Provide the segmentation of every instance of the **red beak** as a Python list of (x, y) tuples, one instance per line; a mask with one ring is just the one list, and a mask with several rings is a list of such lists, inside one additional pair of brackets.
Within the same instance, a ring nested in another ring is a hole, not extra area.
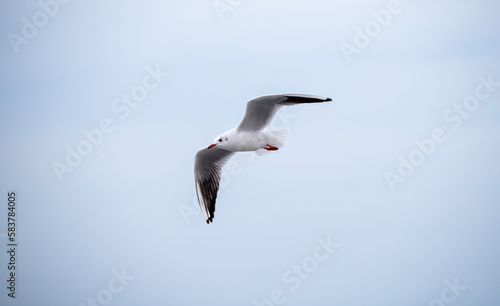
[(216, 144), (213, 144), (209, 145), (207, 149), (209, 149), (216, 146)]

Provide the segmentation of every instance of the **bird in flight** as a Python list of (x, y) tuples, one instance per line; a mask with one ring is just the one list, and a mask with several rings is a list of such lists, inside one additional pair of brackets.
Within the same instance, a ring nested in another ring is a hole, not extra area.
[(196, 154), (194, 161), (194, 171), (196, 190), (198, 201), (207, 223), (208, 224), (213, 221), (216, 201), (222, 169), (224, 165), (235, 152), (254, 151), (258, 153), (264, 153), (267, 151), (275, 151), (283, 146), (287, 136), (287, 130), (280, 130), (268, 132), (263, 131), (270, 123), (273, 117), (281, 106), (286, 106), (307, 103), (319, 103), (333, 101), (329, 98), (309, 95), (285, 94), (279, 94), (277, 95), (267, 95), (255, 98), (247, 102), (246, 112), (242, 121), (237, 127), (219, 135), (215, 138), (212, 144), (199, 150)]

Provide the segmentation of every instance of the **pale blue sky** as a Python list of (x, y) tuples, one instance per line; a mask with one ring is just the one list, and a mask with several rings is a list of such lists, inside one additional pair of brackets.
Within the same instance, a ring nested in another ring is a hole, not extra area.
[[(226, 0), (158, 1), (69, 1), (66, 5), (44, 0), (0, 3), (0, 144), (0, 188), (2, 196), (0, 211), (0, 301), (2, 305), (90, 305), (93, 298), (97, 305), (434, 305), (499, 305), (500, 262), (499, 154), (500, 78), (500, 39), (497, 1), (311, 1)], [(285, 149), (260, 157), (240, 153), (226, 168), (213, 224), (207, 225), (194, 202), (193, 157), (198, 149), (209, 144), (215, 136), (239, 124), (248, 99), (270, 93), (302, 93), (332, 97), (333, 103), (290, 107), (280, 113), (272, 127), (290, 126), (290, 135)], [(17, 190), (18, 280), (15, 300), (7, 297), (6, 212), (6, 193)], [(356, 28), (366, 31), (381, 11), (396, 5), (398, 11), (348, 62), (340, 47), (343, 43), (354, 45)], [(95, 139), (89, 154), (59, 180), (53, 168), (54, 163), (67, 166), (67, 150), (88, 149), (83, 131), (95, 131), (104, 119), (114, 130)], [(419, 157), (417, 143), (431, 138), (434, 129), (441, 129), (446, 137), (405, 179), (398, 171), (401, 161)], [(478, 104), (467, 104), (461, 126), (455, 129), (449, 119), (459, 120), (458, 104), (479, 93)], [(28, 29), (23, 18), (39, 24), (31, 38), (21, 37)], [(148, 95), (135, 106), (127, 106), (124, 96), (138, 97)], [(218, 14), (213, 4), (233, 3), (232, 9)], [(340, 244), (331, 254), (319, 240)], [(386, 179), (389, 172), (403, 180), (390, 185)], [(14, 34), (24, 43), (11, 43)], [(480, 77), (493, 80), (486, 87)], [(123, 119), (124, 106), (131, 112)]]

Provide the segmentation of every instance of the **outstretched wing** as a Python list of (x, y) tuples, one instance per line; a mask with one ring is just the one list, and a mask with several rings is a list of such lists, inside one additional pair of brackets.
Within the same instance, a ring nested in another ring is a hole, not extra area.
[(292, 105), (304, 103), (318, 103), (330, 101), (332, 100), (330, 98), (308, 95), (284, 94), (277, 95), (268, 95), (255, 98), (248, 102), (244, 117), (237, 129), (241, 130), (260, 131), (265, 129), (269, 124), (279, 108), (285, 105)]
[(198, 201), (207, 223), (213, 222), (215, 206), (220, 179), (223, 166), (234, 153), (217, 147), (211, 148), (203, 148), (198, 151), (195, 157), (194, 164), (194, 171), (196, 190)]

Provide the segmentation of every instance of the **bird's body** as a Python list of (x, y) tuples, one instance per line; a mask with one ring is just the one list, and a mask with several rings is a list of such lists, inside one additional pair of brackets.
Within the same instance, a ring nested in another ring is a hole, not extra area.
[(206, 148), (200, 149), (195, 156), (194, 169), (197, 197), (208, 224), (213, 221), (215, 206), (221, 173), (222, 167), (235, 152), (255, 151), (258, 153), (269, 151), (275, 151), (283, 146), (289, 131), (284, 129), (268, 132), (262, 132), (269, 124), (276, 112), (281, 106), (305, 103), (318, 103), (331, 101), (332, 99), (307, 95), (266, 95), (248, 101), (245, 115), (239, 126), (224, 133), (216, 137), (213, 143)]
[(240, 131), (235, 128), (228, 131), (222, 135), (227, 135), (228, 139), (227, 143), (224, 145), (224, 149), (233, 152), (237, 152), (256, 151), (264, 148), (268, 144), (274, 145), (279, 141), (275, 135), (271, 132), (249, 131)]

